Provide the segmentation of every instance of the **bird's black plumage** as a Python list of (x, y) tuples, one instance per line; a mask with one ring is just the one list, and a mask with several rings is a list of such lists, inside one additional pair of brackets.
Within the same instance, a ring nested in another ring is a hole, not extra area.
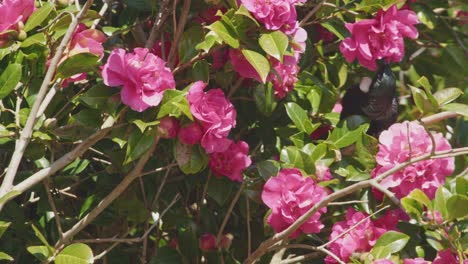
[(385, 62), (379, 66), (377, 74), (374, 77), (370, 85), (368, 92), (363, 92), (358, 85), (356, 85), (347, 90), (342, 100), (342, 104), (343, 108), (340, 117), (342, 120), (352, 115), (361, 115), (370, 119), (370, 126), (367, 133), (375, 137), (378, 137), (380, 133), (396, 121), (398, 114), (398, 103), (396, 93), (396, 79), (389, 66)]

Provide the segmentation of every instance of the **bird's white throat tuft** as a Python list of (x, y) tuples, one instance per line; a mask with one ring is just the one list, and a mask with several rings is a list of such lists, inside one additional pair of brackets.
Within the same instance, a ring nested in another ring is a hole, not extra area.
[(364, 93), (368, 93), (371, 85), (372, 83), (372, 79), (369, 77), (363, 77), (361, 80), (359, 87), (362, 92)]

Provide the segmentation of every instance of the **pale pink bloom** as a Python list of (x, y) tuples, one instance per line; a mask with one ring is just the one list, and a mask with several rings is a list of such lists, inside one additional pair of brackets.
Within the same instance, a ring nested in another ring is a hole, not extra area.
[(395, 264), (395, 263), (387, 259), (381, 259), (374, 261), (373, 264)]
[[(450, 251), (450, 249), (446, 249), (446, 250), (439, 251), (437, 255), (432, 264), (455, 264), (459, 263), (459, 261), (458, 256)], [(465, 259), (464, 264), (468, 263), (468, 260)]]
[(35, 10), (35, 0), (4, 0), (0, 2), (0, 47), (8, 42), (8, 33), (6, 32), (11, 30), (15, 31), (20, 30), (29, 17)]
[(403, 260), (403, 264), (430, 264), (430, 262), (425, 260), (422, 258), (417, 258), (413, 259), (405, 259)]
[[(375, 221), (375, 222), (370, 219), (366, 219), (360, 224), (345, 235), (340, 237), (330, 244), (330, 251), (340, 258), (343, 262), (348, 262), (353, 253), (362, 253), (370, 251), (380, 236), (389, 230), (388, 227), (395, 230), (396, 222), (388, 222), (391, 218), (382, 221), (386, 223)], [(343, 221), (337, 222), (333, 225), (330, 240), (333, 240), (351, 227), (355, 225), (362, 220), (369, 216), (365, 213), (356, 211), (353, 207), (349, 207), (346, 213), (346, 219)], [(324, 259), (327, 264), (333, 263), (337, 263), (335, 259), (328, 256)]]
[[(415, 158), (431, 152), (432, 150), (432, 142), (430, 137), (423, 126), (415, 122), (406, 122), (393, 124), (387, 130), (382, 132), (379, 138), (379, 150), (376, 156), (377, 165), (372, 174), (372, 177), (379, 175), (398, 165), (404, 163), (410, 159), (410, 157)], [(452, 157), (437, 159), (430, 159), (414, 163), (391, 175), (382, 180), (381, 185), (386, 188), (395, 193), (396, 197), (400, 198), (404, 197), (415, 189), (421, 189), (430, 199), (434, 198), (437, 188), (445, 183), (445, 178), (453, 173), (454, 169), (454, 158)], [(435, 151), (442, 151), (452, 149), (449, 143), (439, 132), (432, 135), (435, 140)]]
[(242, 171), (246, 169), (251, 163), (251, 160), (248, 156), (249, 146), (246, 142), (242, 141), (238, 141), (237, 143), (232, 142), (227, 149), (223, 152), (217, 152), (210, 154), (209, 166), (216, 176), (217, 175), (225, 176), (234, 181), (242, 182), (243, 178), (242, 175)]
[(300, 1), (280, 0), (241, 0), (241, 2), (253, 16), (269, 30), (280, 30), (288, 34), (292, 33), (296, 27), (297, 17), (296, 9), (294, 5)]
[(436, 210), (432, 211), (428, 210), (423, 213), (424, 217), (425, 217), (430, 221), (432, 221), (440, 225), (441, 224), (442, 224), (444, 220), (443, 217), (439, 211)]
[[(275, 232), (281, 232), (287, 228), (312, 207), (328, 195), (327, 190), (323, 187), (319, 186), (309, 177), (303, 177), (302, 173), (297, 169), (284, 169), (279, 172), (278, 176), (270, 178), (264, 185), (262, 193), (262, 200), (271, 209), (271, 213), (267, 219), (267, 223), (272, 227)], [(319, 233), (324, 226), (320, 220), (320, 215), (328, 210), (325, 207), (320, 209), (314, 214), (289, 237), (296, 238), (302, 233), (306, 234), (315, 233)]]
[(273, 69), (270, 73), (267, 80), (272, 82), (275, 96), (279, 99), (283, 98), (290, 92), (294, 89), (294, 85), (298, 80), (297, 75), (299, 71), (298, 61), (294, 57), (290, 56), (283, 56), (283, 63), (273, 58), (270, 59), (271, 64)]
[(178, 137), (181, 142), (185, 144), (190, 145), (198, 144), (200, 141), (203, 135), (203, 130), (201, 126), (196, 122), (192, 122), (192, 123), (186, 125), (180, 128), (178, 133)]
[(170, 139), (174, 138), (176, 137), (179, 130), (179, 120), (173, 117), (172, 117), (167, 116), (161, 119), (158, 127), (158, 131), (160, 135), (161, 138)]
[(171, 70), (165, 66), (166, 62), (157, 56), (151, 53), (145, 48), (135, 48), (132, 53), (128, 53), (123, 49), (118, 48), (112, 51), (107, 62), (104, 66), (102, 72), (102, 76), (106, 85), (111, 86), (123, 86), (121, 93), (121, 99), (123, 103), (127, 105), (132, 109), (136, 111), (141, 112), (150, 107), (159, 105), (162, 99), (165, 90), (175, 88), (175, 82)]
[(87, 78), (87, 73), (78, 73), (64, 80), (63, 81), (61, 85), (62, 88), (68, 87), (71, 83), (75, 83), (86, 80)]
[(299, 54), (304, 53), (306, 48), (306, 41), (308, 37), (307, 32), (303, 28), (299, 27), (297, 22), (297, 26), (296, 28), (291, 35), (292, 36), (292, 40), (290, 43), (292, 47), (294, 50), (295, 57), (299, 62)]
[(210, 233), (206, 233), (208, 234), (203, 234), (199, 239), (199, 248), (203, 251), (210, 251), (216, 249), (216, 236)]
[(335, 102), (334, 108), (333, 106), (332, 112), (338, 113), (342, 113), (341, 112), (343, 108), (342, 104), (340, 103), (342, 102), (337, 102), (336, 104)]
[(249, 63), (240, 50), (236, 49), (230, 49), (229, 52), (229, 58), (234, 70), (242, 77), (245, 78), (249, 78), (257, 80), (258, 82), (262, 82), (260, 75), (257, 72), (251, 64)]
[(327, 166), (321, 163), (317, 163), (315, 167), (315, 172), (317, 179), (318, 182), (327, 181), (331, 180), (332, 178), (331, 172)]
[(398, 10), (395, 4), (386, 11), (380, 10), (374, 19), (367, 19), (361, 20), (355, 23), (346, 23), (345, 25), (352, 36), (345, 39), (340, 45), (340, 49), (347, 61), (351, 62), (357, 59), (365, 67), (371, 70), (376, 70), (377, 66), (376, 61), (383, 59), (389, 62), (397, 62), (401, 61), (404, 55), (404, 37), (415, 39), (418, 37), (418, 30), (413, 26), (419, 22), (416, 15), (412, 10)]
[(232, 141), (226, 138), (231, 130), (236, 124), (236, 111), (233, 105), (225, 96), (221, 89), (212, 89), (207, 92), (203, 91), (207, 84), (201, 81), (196, 81), (191, 87), (188, 93), (187, 98), (190, 106), (190, 110), (194, 118), (199, 121), (203, 129), (203, 136), (200, 143), (207, 153), (222, 152), (228, 148)]

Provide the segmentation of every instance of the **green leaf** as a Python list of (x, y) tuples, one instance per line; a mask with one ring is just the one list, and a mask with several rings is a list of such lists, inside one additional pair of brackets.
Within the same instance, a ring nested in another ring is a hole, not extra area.
[(183, 114), (193, 121), (193, 117), (190, 111), (189, 105), (186, 96), (187, 92), (183, 91), (175, 90), (165, 90), (163, 99), (161, 103), (161, 107), (157, 117), (159, 119), (167, 115), (176, 117), (177, 118)]
[(446, 203), (446, 206), (449, 217), (453, 219), (460, 218), (468, 216), (468, 196), (459, 194), (455, 194), (448, 199)]
[(88, 106), (94, 109), (98, 109), (107, 110), (106, 107), (106, 103), (112, 96), (118, 92), (118, 89), (108, 87), (103, 84), (97, 84), (90, 89), (85, 92), (80, 98), (79, 96), (79, 100)]
[(222, 20), (219, 20), (207, 27), (209, 29), (216, 33), (224, 42), (230, 46), (235, 49), (239, 48), (240, 45), (239, 38), (238, 34), (235, 28), (231, 25)]
[(4, 233), (10, 225), (11, 223), (12, 222), (8, 222), (0, 221), (0, 239)]
[(433, 202), (434, 204), (434, 210), (440, 212), (444, 219), (448, 219), (449, 217), (446, 205), (446, 202), (451, 195), (452, 195), (447, 189), (442, 186), (437, 189), (435, 197)]
[(406, 212), (411, 215), (414, 216), (419, 219), (420, 218), (421, 218), (423, 210), (423, 206), (417, 201), (411, 198), (405, 197), (401, 199), (402, 206), (404, 207)]
[(210, 75), (209, 77), (210, 71), (210, 67), (207, 61), (206, 60), (202, 60), (194, 63), (192, 67), (192, 79), (195, 81), (200, 80), (206, 82), (204, 83), (208, 83), (209, 81)]
[(100, 57), (94, 54), (90, 53), (79, 53), (68, 58), (59, 65), (57, 69), (57, 77), (64, 79), (72, 76), (76, 74), (89, 72), (94, 70), (100, 63)]
[(279, 166), (278, 162), (270, 160), (265, 160), (257, 163), (256, 164), (256, 168), (259, 174), (263, 179), (268, 180), (269, 178), (274, 176), (278, 174), (279, 170)]
[(180, 254), (174, 249), (168, 246), (165, 246), (161, 248), (158, 248), (156, 255), (156, 256), (153, 257), (149, 263), (150, 264), (179, 264), (183, 263)]
[(189, 28), (185, 30), (179, 42), (178, 47), (179, 60), (182, 64), (189, 61), (199, 53), (196, 49), (196, 45), (201, 42), (202, 42), (203, 38), (203, 31), (202, 26), (198, 24)]
[(124, 1), (130, 9), (131, 8), (135, 9), (141, 12), (146, 12), (152, 10), (152, 8), (151, 4), (149, 0), (124, 0)]
[(460, 96), (464, 94), (463, 93), (460, 89), (456, 88), (445, 88), (447, 89), (440, 90), (435, 93), (434, 96), (440, 106), (446, 105), (447, 104), (455, 100)]
[(310, 120), (306, 111), (299, 106), (298, 104), (291, 102), (290, 102), (285, 105), (286, 109), (288, 115), (295, 125), (299, 131), (306, 132), (304, 133), (310, 134), (321, 125), (317, 124), (313, 125)]
[(32, 13), (30, 17), (28, 19), (24, 27), (24, 31), (27, 32), (33, 29), (38, 26), (48, 18), (54, 8), (53, 4), (49, 2), (44, 2), (42, 7), (41, 7)]
[(4, 203), (6, 200), (10, 200), (17, 196), (21, 194), (21, 192), (16, 190), (13, 190), (7, 193), (3, 196), (0, 199), (0, 203)]
[(275, 98), (271, 82), (266, 84), (260, 84), (254, 88), (254, 97), (257, 108), (263, 114), (268, 117), (272, 115), (273, 111), (275, 110), (278, 104)]
[(343, 148), (352, 144), (356, 142), (368, 128), (369, 124), (364, 122), (364, 120), (359, 116), (351, 116), (340, 122), (337, 126), (332, 132), (327, 140), (336, 146), (336, 148)]
[(423, 113), (433, 112), (436, 110), (433, 106), (431, 102), (424, 91), (418, 88), (408, 85), (410, 86), (413, 97), (413, 98), (418, 109)]
[(374, 246), (375, 247), (387, 247), (390, 251), (390, 253), (394, 253), (398, 252), (403, 249), (409, 240), (411, 238), (407, 235), (399, 232), (393, 231), (388, 231), (379, 238)]
[(259, 75), (263, 83), (265, 83), (268, 75), (270, 71), (270, 65), (267, 59), (261, 54), (252, 50), (242, 49), (242, 53), (247, 60), (249, 62)]
[(349, 33), (345, 27), (344, 28), (343, 22), (337, 19), (331, 19), (324, 22), (322, 22), (321, 25), (326, 29), (331, 32), (341, 40), (343, 40), (347, 35), (348, 37)]
[(14, 261), (12, 260), (14, 260), (11, 256), (4, 252), (0, 252), (0, 260)]
[(456, 188), (455, 186), (456, 193), (463, 195), (464, 195), (468, 194), (468, 179), (461, 176), (460, 176), (456, 178)]
[(451, 111), (455, 112), (460, 115), (462, 115), (466, 117), (468, 117), (468, 105), (459, 103), (452, 103), (442, 106), (443, 111), (444, 110), (447, 111)]
[[(202, 50), (207, 53), (214, 45), (218, 40), (219, 38), (217, 34), (212, 31), (211, 31), (207, 33), (203, 41), (197, 44), (195, 47), (196, 50)], [(221, 40), (220, 41), (221, 43)]]
[(158, 125), (161, 122), (158, 120), (150, 122), (146, 122), (142, 120), (138, 119), (135, 120), (131, 121), (131, 123), (135, 124), (139, 129), (141, 133), (144, 133), (147, 128), (150, 127)]
[(145, 153), (151, 146), (155, 138), (153, 131), (147, 131), (146, 133), (142, 134), (139, 132), (135, 131), (135, 132), (131, 134), (128, 140), (127, 148), (126, 153), (126, 157), (124, 163), (124, 165), (136, 160), (137, 159)]
[(419, 84), (423, 87), (426, 93), (426, 95), (431, 104), (434, 109), (437, 109), (439, 105), (437, 101), (434, 97), (432, 93), (432, 87), (428, 79), (424, 76), (417, 81), (418, 85)]
[(259, 39), (259, 43), (262, 49), (268, 54), (273, 57), (282, 62), (283, 60), (283, 55), (286, 50), (288, 46), (288, 38), (285, 34), (280, 31), (274, 31), (270, 33), (263, 33)]
[(35, 44), (44, 45), (46, 44), (47, 40), (45, 35), (42, 31), (42, 33), (38, 33), (31, 36), (27, 38), (21, 43), (20, 47), (23, 48), (29, 47)]
[(55, 261), (56, 264), (91, 264), (94, 260), (93, 253), (90, 247), (85, 244), (81, 243), (77, 243), (68, 246), (64, 249), (56, 256)]
[(305, 168), (304, 167), (303, 155), (302, 155), (300, 150), (295, 147), (289, 146), (282, 149), (280, 155), (280, 160), (285, 163), (289, 164), (293, 167), (301, 169)]
[(86, 168), (90, 163), (90, 161), (86, 159), (81, 159), (77, 158), (77, 159), (68, 165), (63, 169), (63, 173), (65, 173), (69, 175), (76, 175), (80, 173), (86, 169)]
[(260, 26), (260, 24), (258, 22), (252, 15), (248, 10), (243, 4), (241, 4), (238, 9), (235, 13), (237, 15), (242, 15), (249, 18), (252, 21), (258, 26)]
[(432, 211), (432, 206), (431, 202), (424, 192), (423, 193), (420, 189), (416, 189), (412, 191), (407, 197), (413, 199), (417, 201), (421, 204), (428, 208), (428, 209)]
[(53, 254), (53, 249), (47, 241), (46, 239), (38, 228), (33, 224), (31, 224), (31, 226), (33, 230), (35, 235), (43, 244), (44, 245), (48, 247), (50, 255), (52, 252)]
[(11, 93), (19, 82), (20, 82), (22, 74), (22, 67), (20, 64), (12, 63), (7, 66), (0, 76), (0, 100), (2, 99)]
[(223, 206), (228, 199), (231, 193), (234, 186), (234, 185), (230, 180), (225, 177), (218, 178), (212, 177), (212, 178), (209, 182), (208, 186), (207, 195), (217, 202), (220, 206)]
[(35, 257), (42, 262), (44, 262), (49, 258), (50, 254), (49, 248), (46, 246), (29, 246), (28, 248), (27, 246), (27, 251), (30, 253)]
[(79, 215), (79, 219), (80, 219), (85, 215), (83, 214), (87, 213), (91, 206), (94, 202), (96, 197), (95, 195), (91, 195), (86, 198), (81, 207)]
[(207, 166), (209, 157), (208, 156), (200, 145), (186, 145), (179, 141), (176, 142), (174, 153), (175, 157), (180, 169), (186, 174), (194, 174), (203, 170)]

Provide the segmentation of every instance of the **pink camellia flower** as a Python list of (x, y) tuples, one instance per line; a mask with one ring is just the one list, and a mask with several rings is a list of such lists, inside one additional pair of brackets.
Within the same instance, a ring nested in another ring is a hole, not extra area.
[(161, 119), (158, 127), (158, 131), (161, 137), (162, 138), (167, 139), (171, 139), (176, 137), (179, 130), (179, 120), (173, 117), (165, 116), (167, 117), (165, 117)]
[(321, 182), (324, 181), (328, 181), (332, 179), (332, 176), (330, 171), (328, 167), (325, 165), (321, 163), (317, 163), (315, 167), (315, 172), (317, 179), (317, 181)]
[(251, 64), (249, 63), (240, 50), (236, 49), (230, 49), (229, 52), (229, 58), (234, 69), (241, 77), (245, 78), (249, 78), (259, 81), (257, 82), (262, 82), (260, 75), (257, 72)]
[(439, 225), (443, 223), (444, 220), (443, 217), (439, 211), (435, 210), (433, 211), (428, 210), (424, 212), (423, 215), (427, 220), (434, 222)]
[[(328, 195), (327, 190), (323, 187), (319, 186), (309, 177), (303, 177), (301, 172), (297, 169), (284, 169), (279, 172), (278, 176), (270, 178), (264, 185), (262, 193), (262, 200), (272, 211), (268, 217), (267, 222), (273, 228), (275, 232), (281, 232), (287, 228), (312, 207)], [(320, 209), (314, 214), (300, 227), (289, 237), (296, 238), (302, 233), (308, 234), (313, 233), (319, 233), (324, 226), (320, 220), (321, 214), (327, 212), (325, 207)]]
[(4, 0), (0, 2), (0, 47), (6, 44), (8, 41), (9, 36), (7, 31), (13, 30), (14, 31), (21, 30), (27, 20), (34, 11), (35, 9), (35, 0)]
[[(458, 256), (450, 251), (450, 249), (446, 249), (446, 250), (439, 251), (436, 257), (432, 263), (433, 264), (453, 264), (460, 263), (459, 260)], [(464, 264), (468, 264), (468, 260), (466, 258), (464, 261)]]
[(270, 59), (272, 66), (273, 70), (268, 77), (268, 81), (272, 81), (275, 96), (279, 99), (283, 98), (290, 92), (294, 89), (294, 85), (298, 80), (297, 75), (299, 71), (298, 61), (294, 57), (290, 56), (283, 56), (283, 63), (273, 58)]
[(361, 20), (355, 23), (346, 23), (345, 25), (352, 36), (345, 39), (340, 45), (340, 49), (347, 61), (350, 62), (357, 58), (360, 63), (365, 67), (371, 70), (377, 70), (376, 60), (384, 59), (388, 62), (400, 62), (404, 55), (404, 37), (415, 39), (418, 37), (418, 32), (414, 25), (418, 23), (417, 15), (412, 10), (398, 10), (395, 4), (386, 11), (379, 11), (374, 19), (367, 19)]
[(233, 105), (225, 96), (221, 89), (212, 89), (207, 92), (203, 91), (207, 84), (201, 81), (196, 81), (191, 87), (188, 93), (187, 98), (190, 106), (190, 110), (195, 119), (200, 123), (203, 129), (203, 135), (201, 141), (202, 146), (208, 154), (216, 152), (222, 152), (227, 150), (232, 141), (226, 138), (231, 130), (236, 124), (236, 111)]
[(266, 29), (271, 30), (280, 30), (288, 34), (292, 33), (296, 27), (297, 17), (296, 9), (294, 5), (299, 2), (304, 2), (306, 1), (283, 0), (239, 0), (255, 18), (264, 25)]
[(209, 166), (212, 171), (217, 175), (225, 176), (234, 181), (242, 182), (242, 171), (246, 168), (251, 164), (251, 159), (247, 156), (249, 151), (249, 146), (246, 142), (242, 141), (238, 141), (237, 143), (232, 142), (224, 152), (215, 152), (210, 155)]
[(216, 238), (213, 234), (209, 233), (205, 234), (203, 234), (199, 239), (199, 248), (203, 251), (210, 251), (216, 249)]
[[(375, 244), (379, 237), (389, 230), (394, 230), (397, 222), (388, 222), (391, 218), (388, 216), (383, 216), (390, 218), (386, 218), (384, 226), (379, 220), (373, 221), (371, 219), (367, 219), (360, 224), (345, 235), (340, 237), (330, 244), (330, 251), (340, 258), (343, 262), (348, 262), (353, 253), (361, 253), (370, 251)], [(343, 221), (337, 222), (333, 225), (330, 240), (333, 240), (347, 230), (368, 216), (366, 213), (358, 212), (354, 208), (349, 207), (346, 214), (346, 219)], [(337, 261), (328, 255), (325, 259), (326, 264), (335, 263), (339, 263)]]
[(200, 141), (203, 135), (203, 130), (201, 126), (197, 123), (193, 122), (180, 128), (178, 133), (178, 137), (181, 142), (185, 144), (190, 145), (198, 144)]
[(127, 105), (132, 109), (136, 111), (141, 112), (150, 107), (159, 105), (162, 99), (165, 90), (175, 88), (175, 83), (173, 75), (169, 68), (165, 67), (166, 62), (157, 56), (151, 53), (145, 48), (135, 48), (133, 53), (128, 53), (123, 49), (118, 48), (113, 50), (102, 70), (102, 76), (106, 85), (111, 86), (123, 86), (121, 93), (121, 99), (123, 103)]
[(395, 264), (395, 263), (387, 259), (381, 259), (374, 261), (373, 264)]
[(405, 259), (403, 260), (403, 264), (430, 264), (430, 262), (425, 260), (422, 258), (417, 258), (413, 259)]
[[(407, 162), (411, 158), (415, 158), (431, 152), (432, 148), (432, 142), (430, 137), (423, 126), (415, 122), (406, 122), (393, 124), (388, 130), (382, 132), (379, 138), (379, 150), (376, 156), (377, 165), (372, 174), (373, 178), (400, 164)], [(437, 188), (443, 185), (446, 177), (452, 174), (454, 170), (454, 157), (448, 157), (446, 158), (425, 160), (412, 164), (382, 180), (381, 185), (386, 188), (395, 193), (396, 197), (401, 198), (407, 195), (416, 188), (421, 189), (430, 199), (434, 198)], [(433, 135), (436, 151), (442, 151), (452, 149), (449, 143), (439, 132)], [(380, 193), (374, 192), (378, 195)]]

